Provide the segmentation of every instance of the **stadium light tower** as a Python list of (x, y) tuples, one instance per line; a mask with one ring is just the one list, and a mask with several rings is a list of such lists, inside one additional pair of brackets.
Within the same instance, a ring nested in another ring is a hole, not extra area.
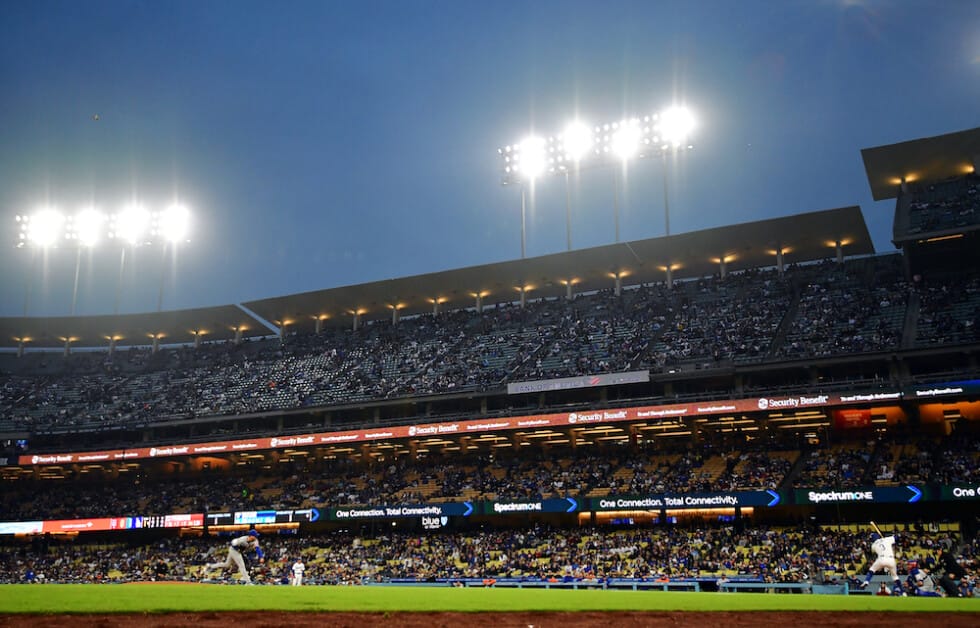
[(77, 299), (81, 258), (83, 248), (90, 251), (98, 245), (104, 234), (105, 230), (106, 216), (95, 207), (90, 206), (81, 210), (74, 216), (68, 217), (68, 225), (66, 236), (69, 240), (73, 240), (76, 247), (76, 261), (70, 315), (75, 316)]
[(678, 150), (693, 148), (687, 142), (696, 125), (694, 117), (690, 110), (685, 107), (675, 106), (666, 110), (660, 114), (658, 128), (661, 145), (661, 154), (663, 170), (663, 180), (665, 223), (665, 235), (670, 236), (670, 224), (667, 153), (672, 150), (675, 155)]
[(507, 173), (515, 175), (513, 180), (520, 184), (521, 188), (521, 259), (526, 258), (526, 219), (527, 189), (529, 185), (533, 187), (535, 179), (543, 173), (547, 166), (547, 159), (546, 144), (544, 139), (535, 135), (530, 135), (519, 143), (498, 150), (507, 164), (506, 169)]
[[(614, 203), (616, 241), (619, 241), (619, 184), (620, 173), (630, 161), (660, 154), (664, 165), (665, 229), (669, 236), (669, 193), (667, 189), (667, 153), (692, 148), (687, 141), (696, 126), (695, 117), (688, 108), (675, 106), (654, 114), (634, 117), (600, 125), (588, 126), (581, 122), (572, 123), (558, 136), (538, 137), (498, 149), (502, 162), (502, 185), (525, 184), (545, 175), (564, 175), (566, 183), (566, 238), (569, 251), (571, 246), (569, 171), (574, 168), (577, 174), (582, 168), (617, 166)], [(526, 200), (522, 186), (522, 224)], [(522, 225), (522, 258), (524, 256), (524, 230)]]
[[(594, 144), (591, 128), (582, 121), (576, 120), (568, 125), (560, 138), (562, 142), (562, 150), (560, 154), (566, 163), (573, 165), (577, 174), (581, 162), (592, 151)], [(567, 250), (571, 251), (572, 245), (571, 232), (569, 167), (564, 167), (566, 191), (566, 232)]]
[(192, 215), (186, 206), (175, 202), (160, 211), (151, 212), (139, 203), (130, 203), (115, 215), (108, 216), (93, 205), (86, 206), (74, 214), (66, 216), (53, 207), (44, 207), (29, 215), (16, 215), (16, 221), (19, 231), (16, 247), (31, 249), (31, 266), (25, 288), (25, 318), (29, 312), (34, 268), (38, 251), (61, 247), (74, 248), (76, 253), (74, 278), (71, 301), (71, 314), (75, 316), (83, 250), (90, 252), (103, 245), (105, 240), (121, 245), (119, 277), (116, 289), (115, 311), (118, 315), (127, 249), (151, 243), (163, 243), (163, 257), (158, 312), (161, 306), (167, 247), (173, 248), (175, 261), (178, 243), (188, 241)]
[(65, 220), (64, 215), (54, 207), (44, 207), (29, 215), (16, 215), (16, 221), (20, 226), (17, 248), (29, 247), (31, 251), (31, 259), (29, 271), (26, 279), (25, 286), (24, 317), (28, 316), (37, 255), (38, 250), (45, 251), (56, 246), (62, 237)]
[(129, 247), (136, 247), (144, 243), (149, 234), (151, 222), (151, 216), (144, 206), (133, 201), (113, 217), (109, 236), (122, 243), (120, 257), (119, 274), (114, 305), (114, 314), (119, 314), (122, 285), (123, 281), (126, 252)]
[(157, 311), (162, 311), (162, 305), (166, 272), (167, 247), (172, 249), (174, 263), (176, 264), (178, 244), (182, 241), (186, 241), (190, 230), (190, 213), (186, 206), (175, 201), (156, 216), (154, 234), (162, 239), (163, 247), (160, 284), (158, 296)]

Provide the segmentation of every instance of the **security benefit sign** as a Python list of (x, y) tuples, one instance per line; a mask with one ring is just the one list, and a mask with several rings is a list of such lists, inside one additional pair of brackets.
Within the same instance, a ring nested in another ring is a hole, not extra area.
[(764, 491), (744, 491), (680, 494), (682, 493), (669, 493), (635, 496), (609, 496), (590, 499), (590, 509), (595, 512), (637, 510), (650, 510), (696, 508), (771, 507), (781, 504), (782, 498), (778, 492), (771, 490)]
[(473, 513), (474, 509), (472, 502), (448, 502), (427, 504), (360, 506), (332, 508), (328, 511), (330, 520), (341, 521), (370, 519), (390, 519), (412, 517), (419, 517), (468, 516)]

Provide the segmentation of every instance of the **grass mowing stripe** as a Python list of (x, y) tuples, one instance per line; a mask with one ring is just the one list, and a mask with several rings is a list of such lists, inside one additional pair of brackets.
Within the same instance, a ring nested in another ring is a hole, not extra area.
[(918, 612), (949, 611), (980, 612), (980, 599), (918, 598), (898, 598), (866, 596), (638, 591), (451, 588), (447, 587), (257, 587), (188, 584), (156, 585), (0, 585), (0, 613), (82, 613), (275, 610), (280, 611), (348, 611), (371, 612), (424, 611), (668, 611), (672, 610), (723, 611), (895, 611)]

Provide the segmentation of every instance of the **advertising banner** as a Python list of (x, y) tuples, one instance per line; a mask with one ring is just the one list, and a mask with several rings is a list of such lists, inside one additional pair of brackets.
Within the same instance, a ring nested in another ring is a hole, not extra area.
[(861, 503), (917, 503), (922, 499), (924, 487), (912, 485), (904, 485), (892, 487), (865, 487), (853, 489), (828, 489), (824, 488), (806, 489), (798, 489), (794, 491), (794, 503), (798, 505)]
[(24, 455), (18, 458), (19, 465), (56, 465), (231, 453), (258, 450), (276, 450), (336, 445), (394, 439), (413, 439), (440, 438), (457, 435), (492, 433), (500, 431), (554, 427), (585, 426), (647, 420), (655, 420), (774, 410), (793, 410), (896, 400), (902, 397), (901, 391), (876, 391), (869, 393), (856, 393), (844, 395), (819, 394), (763, 397), (582, 411), (511, 417), (491, 418), (395, 426), (362, 430), (354, 430), (188, 444), (173, 444), (151, 447), (99, 451)]
[(767, 507), (776, 506), (782, 502), (782, 497), (777, 491), (768, 490), (764, 491), (746, 491), (684, 494), (676, 493), (669, 493), (638, 496), (618, 496), (614, 495), (589, 499), (589, 509), (598, 512), (605, 511), (698, 508)]
[(849, 408), (845, 409), (835, 409), (833, 412), (834, 427), (838, 430), (845, 430), (866, 428), (871, 426), (871, 410), (868, 408)]

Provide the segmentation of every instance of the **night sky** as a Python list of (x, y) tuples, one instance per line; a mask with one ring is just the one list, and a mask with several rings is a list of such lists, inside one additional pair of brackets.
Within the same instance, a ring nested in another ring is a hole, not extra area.
[[(517, 188), (500, 186), (499, 148), (533, 132), (554, 135), (576, 115), (595, 125), (684, 103), (695, 111), (699, 123), (691, 149), (669, 167), (671, 232), (678, 233), (855, 204), (862, 207), (878, 252), (890, 251), (894, 201), (872, 202), (859, 150), (980, 126), (980, 3), (970, 0), (686, 1), (507, 1), (67, 2), (5, 0), (0, 9), (0, 243), (0, 316), (22, 316), (30, 284), (29, 315), (68, 315), (76, 255), (65, 247), (37, 256), (16, 247), (16, 215), (49, 203), (68, 213), (93, 202), (109, 213), (135, 198), (154, 209), (179, 198), (195, 212), (192, 241), (164, 260), (160, 247), (138, 248), (125, 260), (121, 312), (154, 311), (163, 276), (165, 309), (203, 307), (514, 259), (520, 257), (520, 197)], [(659, 158), (630, 164), (620, 197), (622, 241), (664, 235), (663, 172)], [(572, 192), (572, 247), (585, 248), (614, 242), (612, 169), (583, 172)], [(526, 226), (528, 257), (566, 250), (564, 180), (539, 180)], [(112, 314), (119, 272), (119, 249), (106, 246), (82, 257), (77, 313)]]

